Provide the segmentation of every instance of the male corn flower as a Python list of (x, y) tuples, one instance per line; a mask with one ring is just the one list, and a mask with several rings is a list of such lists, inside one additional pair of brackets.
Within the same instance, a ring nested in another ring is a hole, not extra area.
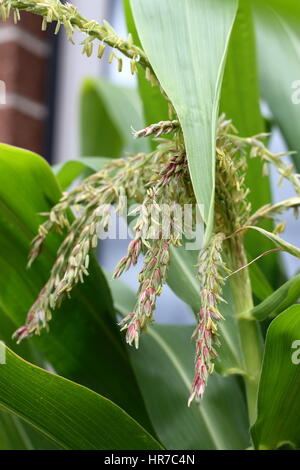
[[(116, 278), (131, 266), (136, 264), (142, 249), (146, 249), (144, 270), (140, 273), (140, 296), (136, 311), (138, 322), (131, 321), (128, 338), (132, 338), (137, 345), (139, 331), (152, 319), (157, 295), (160, 295), (165, 280), (169, 257), (169, 244), (177, 245), (178, 241), (172, 234), (170, 240), (164, 240), (162, 222), (159, 217), (151, 217), (153, 206), (158, 207), (163, 201), (170, 202), (176, 200), (180, 203), (191, 193), (191, 186), (188, 177), (188, 170), (184, 148), (179, 137), (173, 141), (160, 139), (157, 150), (149, 154), (140, 154), (113, 161), (101, 171), (91, 176), (79, 186), (63, 196), (61, 200), (51, 211), (46, 222), (40, 226), (38, 235), (33, 241), (29, 262), (29, 267), (41, 252), (45, 239), (49, 232), (54, 230), (67, 231), (65, 238), (58, 251), (56, 260), (53, 266), (49, 280), (42, 290), (39, 297), (28, 313), (26, 324), (15, 333), (19, 340), (34, 333), (39, 333), (42, 327), (46, 327), (51, 317), (51, 311), (60, 306), (64, 297), (69, 296), (76, 283), (84, 281), (84, 276), (88, 275), (90, 253), (97, 245), (99, 231), (107, 231), (110, 221), (112, 206), (118, 211), (122, 210), (121, 196), (125, 196), (130, 200), (134, 199), (139, 205), (140, 214), (135, 227), (135, 239), (130, 243), (127, 257), (123, 258), (116, 269)], [(158, 232), (158, 237), (153, 240), (147, 233), (147, 226), (150, 221)], [(78, 215), (74, 220), (70, 212), (70, 208), (75, 210)]]
[(218, 304), (223, 301), (222, 296), (222, 287), (224, 283), (224, 272), (226, 268), (221, 255), (222, 243), (225, 238), (223, 234), (218, 234), (213, 236), (208, 246), (200, 252), (198, 263), (198, 277), (200, 282), (201, 300), (201, 307), (198, 316), (198, 321), (193, 336), (196, 342), (195, 373), (191, 394), (188, 403), (189, 407), (195, 397), (202, 398), (209, 375), (214, 371), (214, 361), (218, 355), (215, 346), (219, 346), (218, 332), (217, 323), (224, 318), (218, 308)]
[[(196, 203), (190, 176), (182, 131), (174, 109), (161, 87), (160, 89), (169, 106), (169, 121), (160, 121), (134, 133), (135, 138), (155, 136), (157, 144), (156, 150), (149, 154), (138, 154), (114, 161), (99, 172), (91, 176), (75, 189), (63, 195), (60, 202), (51, 210), (45, 223), (40, 226), (38, 234), (33, 242), (28, 265), (30, 266), (41, 251), (48, 233), (55, 230), (66, 234), (60, 247), (48, 281), (28, 313), (26, 323), (15, 334), (19, 341), (48, 327), (52, 312), (72, 290), (88, 274), (91, 251), (97, 246), (99, 230), (106, 231), (109, 225), (112, 204), (117, 212), (121, 212), (123, 195), (139, 204), (138, 216), (134, 230), (134, 239), (129, 243), (128, 251), (116, 268), (114, 277), (118, 277), (136, 263), (140, 256), (144, 254), (144, 264), (139, 276), (140, 285), (136, 305), (133, 312), (121, 321), (121, 328), (126, 331), (126, 341), (138, 347), (140, 334), (153, 320), (157, 299), (166, 281), (171, 246), (175, 248), (181, 243), (176, 218), (173, 213), (170, 219), (171, 234), (165, 236), (164, 223), (160, 216), (160, 208), (163, 203), (170, 206)], [(297, 210), (300, 205), (300, 179), (291, 165), (286, 165), (281, 158), (284, 154), (273, 155), (263, 144), (264, 134), (241, 139), (230, 121), (221, 116), (219, 121), (216, 148), (216, 180), (214, 234), (206, 247), (199, 252), (198, 275), (200, 283), (201, 305), (193, 337), (196, 342), (195, 374), (189, 404), (197, 397), (203, 396), (208, 377), (212, 373), (219, 343), (217, 328), (222, 316), (219, 309), (224, 281), (224, 272), (228, 271), (223, 261), (229, 251), (240, 263), (245, 261), (241, 232), (266, 217), (272, 217), (290, 208)], [(101, 24), (85, 19), (73, 5), (56, 0), (0, 0), (0, 15), (5, 21), (13, 11), (15, 23), (20, 20), (20, 11), (25, 10), (42, 16), (42, 29), (46, 30), (48, 23), (56, 22), (56, 35), (63, 24), (69, 41), (73, 41), (73, 34), (76, 29), (84, 33), (83, 53), (90, 56), (97, 45), (99, 58), (103, 57), (106, 46), (112, 47), (108, 62), (117, 62), (118, 70), (122, 71), (122, 58), (117, 55), (117, 50), (130, 60), (132, 75), (137, 72), (138, 66), (144, 70), (146, 78), (153, 86), (160, 85), (145, 52), (134, 44), (130, 33), (127, 39), (122, 39), (106, 21)], [(261, 208), (252, 215), (245, 184), (246, 154), (274, 165), (281, 177), (290, 180), (299, 198)], [(157, 211), (153, 217), (153, 206)], [(72, 211), (77, 214), (74, 219)]]
[(15, 23), (21, 20), (20, 12), (24, 10), (42, 16), (42, 30), (46, 30), (48, 25), (56, 22), (55, 35), (60, 31), (61, 26), (65, 27), (66, 34), (69, 41), (73, 43), (73, 35), (76, 30), (81, 32), (84, 36), (82, 43), (83, 48), (82, 52), (88, 56), (91, 56), (96, 45), (97, 53), (99, 59), (103, 57), (106, 46), (110, 46), (112, 49), (108, 59), (109, 63), (116, 61), (119, 73), (121, 72), (123, 61), (115, 52), (118, 51), (130, 60), (131, 73), (134, 75), (138, 70), (138, 64), (145, 72), (145, 76), (152, 86), (159, 85), (156, 77), (146, 55), (142, 49), (134, 44), (131, 34), (125, 39), (119, 37), (111, 25), (106, 20), (101, 24), (94, 20), (90, 21), (83, 16), (73, 4), (67, 2), (63, 3), (59, 0), (0, 0), (0, 16), (5, 22), (9, 17), (12, 12)]
[(176, 201), (180, 202), (182, 195), (189, 191), (189, 184), (187, 188), (185, 180), (187, 176), (188, 168), (184, 149), (175, 148), (169, 150), (169, 159), (154, 176), (154, 180), (150, 183), (153, 187), (147, 189), (146, 196), (142, 204), (138, 209), (140, 214), (135, 226), (135, 239), (130, 243), (127, 256), (122, 259), (115, 270), (114, 277), (118, 277), (132, 265), (136, 264), (142, 246), (146, 249), (143, 268), (139, 275), (140, 286), (138, 296), (138, 300), (134, 311), (120, 322), (122, 330), (127, 330), (126, 339), (128, 344), (134, 344), (138, 348), (140, 332), (146, 329), (147, 325), (153, 321), (153, 315), (156, 305), (157, 296), (161, 294), (163, 286), (166, 281), (167, 270), (170, 258), (170, 245), (176, 247), (180, 242), (176, 235), (176, 227), (175, 212), (171, 213), (168, 237), (165, 236), (161, 211), (162, 204), (169, 203), (169, 208)]
[[(97, 245), (99, 229), (107, 230), (111, 215), (111, 206), (121, 213), (123, 195), (139, 204), (132, 215), (136, 216), (133, 239), (129, 245), (127, 254), (120, 261), (116, 268), (114, 277), (119, 277), (132, 266), (136, 265), (140, 256), (144, 255), (144, 264), (139, 276), (140, 285), (134, 310), (120, 322), (121, 329), (126, 331), (126, 342), (138, 348), (140, 335), (153, 321), (157, 298), (161, 293), (167, 277), (171, 247), (175, 248), (181, 244), (175, 213), (171, 211), (169, 236), (165, 235), (165, 226), (160, 209), (164, 203), (172, 208), (176, 205), (195, 204), (195, 198), (190, 177), (184, 142), (179, 123), (175, 120), (157, 123), (136, 133), (136, 137), (159, 135), (156, 150), (149, 154), (139, 154), (113, 161), (102, 170), (89, 177), (74, 189), (63, 195), (59, 203), (52, 208), (45, 223), (40, 226), (38, 236), (34, 239), (30, 255), (29, 266), (40, 253), (48, 233), (53, 230), (67, 232), (59, 250), (48, 281), (28, 313), (26, 323), (14, 334), (20, 340), (47, 327), (54, 309), (59, 307), (64, 297), (69, 296), (76, 283), (84, 281), (84, 276), (88, 275), (91, 252)], [(280, 158), (269, 153), (261, 143), (261, 136), (250, 139), (239, 138), (230, 121), (220, 117), (216, 154), (215, 234), (205, 248), (200, 251), (198, 266), (201, 307), (196, 319), (197, 323), (193, 336), (196, 343), (195, 374), (189, 404), (197, 397), (202, 399), (208, 378), (213, 371), (219, 343), (218, 324), (222, 317), (218, 306), (222, 301), (222, 287), (224, 283), (224, 275), (228, 270), (222, 259), (222, 253), (226, 257), (229, 243), (239, 258), (242, 237), (231, 238), (233, 234), (249, 224), (290, 207), (298, 208), (300, 199), (263, 208), (251, 217), (251, 206), (248, 201), (248, 191), (245, 185), (246, 160), (243, 155), (255, 145), (255, 155), (275, 164), (281, 176), (290, 180), (298, 192), (300, 187), (299, 177), (286, 168)], [(160, 136), (173, 133), (172, 138), (164, 139)], [(77, 214), (74, 220), (71, 209)]]

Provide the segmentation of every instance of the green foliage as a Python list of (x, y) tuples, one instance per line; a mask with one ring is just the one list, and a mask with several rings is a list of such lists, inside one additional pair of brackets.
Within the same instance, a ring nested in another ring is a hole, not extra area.
[(81, 133), (81, 155), (85, 157), (96, 156), (120, 157), (124, 150), (136, 153), (143, 151), (147, 151), (147, 142), (143, 140), (133, 140), (132, 135), (132, 128), (139, 129), (144, 127), (141, 102), (135, 90), (128, 88), (116, 86), (104, 80), (86, 79), (82, 85), (81, 96), (81, 123), (80, 127)]
[[(300, 259), (300, 249), (281, 238), (282, 223), (273, 231), (273, 220), (289, 209), (299, 210), (300, 182), (293, 166), (266, 148), (265, 121), (261, 114), (261, 99), (266, 101), (272, 113), (271, 126), (278, 125), (293, 156), (295, 167), (299, 170), (299, 105), (292, 101), (298, 94), (300, 9), (296, 0), (189, 0), (123, 0), (129, 36), (122, 40), (107, 22), (88, 21), (71, 4), (48, 0), (0, 0), (0, 15), (5, 21), (11, 9), (17, 22), (21, 9), (43, 16), (43, 30), (51, 22), (64, 26), (69, 41), (76, 30), (83, 33), (83, 52), (89, 57), (97, 46), (99, 59), (104, 57), (105, 46), (113, 48), (108, 60), (122, 70), (122, 53), (130, 62), (132, 74), (137, 74), (137, 88), (118, 87), (102, 79), (86, 78), (80, 92), (80, 123), (81, 157), (50, 169), (44, 160), (31, 152), (0, 144), (0, 338), (7, 346), (7, 363), (0, 366), (0, 449), (103, 449), (107, 450), (214, 449), (245, 449), (252, 445), (257, 449), (300, 448), (299, 394), (300, 306), (294, 305), (300, 298), (299, 274), (282, 284), (283, 272), (277, 251), (285, 251)], [(139, 255), (145, 255), (137, 298), (123, 283), (105, 278), (94, 256), (96, 230), (100, 217), (97, 210), (102, 201), (119, 205), (123, 193), (132, 201), (144, 204), (142, 213), (134, 229), (135, 238), (115, 272), (116, 277), (136, 263)], [(187, 252), (175, 236), (165, 244), (161, 236), (151, 242), (140, 233), (151, 205), (167, 202), (200, 204), (205, 225), (205, 248)], [(189, 306), (196, 325), (152, 325), (155, 304), (165, 282)], [(292, 186), (298, 197), (273, 204), (268, 171), (269, 164)], [(116, 324), (122, 316), (128, 344), (137, 343), (142, 332), (139, 351), (127, 348)], [(31, 241), (48, 213), (31, 252), (32, 268), (25, 270)], [(206, 382), (215, 365), (202, 401), (187, 406), (189, 392), (202, 398)], [(10, 337), (17, 327), (20, 340), (36, 331), (41, 334), (18, 344)], [(89, 276), (79, 285), (79, 269)], [(57, 252), (60, 256), (60, 271), (55, 271)], [(42, 291), (50, 275), (53, 285)], [(36, 260), (47, 231), (51, 232)], [(73, 187), (60, 202), (61, 192)], [(260, 328), (269, 330), (264, 340)], [(50, 332), (39, 331), (49, 323)], [(80, 208), (75, 218), (70, 211)], [(262, 303), (254, 306), (253, 297)]]
[(82, 450), (117, 449), (146, 449), (157, 450), (162, 447), (139, 425), (120, 408), (107, 399), (81, 386), (58, 376), (49, 373), (26, 362), (9, 350), (6, 351), (6, 364), (1, 371), (0, 380), (0, 407), (12, 412), (31, 424), (64, 449)]
[(300, 273), (282, 285), (274, 292), (270, 295), (262, 302), (253, 308), (252, 313), (251, 311), (252, 316), (258, 320), (262, 321), (270, 316), (274, 316), (279, 313), (285, 310), (293, 304), (299, 299), (300, 295)]
[(300, 383), (299, 365), (300, 327), (300, 307), (295, 305), (278, 316), (270, 325), (267, 336), (258, 399), (258, 417), (252, 431), (255, 447), (259, 449), (274, 449), (286, 445), (299, 449), (300, 445), (299, 402), (298, 398)]
[(272, 113), (274, 121), (279, 127), (286, 141), (288, 148), (296, 153), (293, 159), (298, 172), (300, 170), (300, 148), (299, 131), (300, 109), (299, 96), (300, 54), (299, 50), (300, 38), (299, 28), (300, 8), (298, 1), (290, 0), (286, 2), (280, 2), (276, 0), (269, 0), (265, 2), (255, 1), (255, 12), (257, 35), (257, 45), (262, 95), (268, 104)]
[[(245, 137), (263, 132), (265, 128), (260, 109), (260, 93), (257, 73), (255, 36), (252, 6), (248, 0), (240, 0), (239, 7), (229, 44), (228, 55), (224, 75), (220, 105), (220, 110), (230, 117), (241, 135)], [(250, 191), (249, 199), (254, 210), (272, 201), (270, 188), (269, 177), (263, 173), (263, 162), (258, 159), (251, 158), (248, 152), (248, 168), (246, 176), (246, 183), (249, 188), (256, 188)], [(246, 248), (250, 255), (254, 258), (262, 252), (270, 249), (271, 245), (267, 239), (260, 239), (256, 233), (249, 233), (246, 237)], [(278, 261), (275, 255), (257, 263), (273, 285), (277, 283), (275, 273), (278, 268)], [(272, 224), (269, 220), (264, 226), (268, 230), (272, 230)], [(255, 185), (259, 174), (261, 178), (261, 185)]]
[[(33, 342), (48, 363), (61, 375), (89, 387), (114, 401), (150, 428), (150, 426), (121, 338), (116, 326), (110, 293), (105, 279), (100, 269), (93, 259), (91, 268), (93, 273), (84, 284), (56, 313), (52, 321), (50, 334), (44, 334), (32, 340), (24, 357), (35, 360), (30, 351)], [(30, 270), (26, 271), (26, 264), (30, 243), (42, 218), (37, 213), (48, 211), (60, 196), (60, 191), (50, 168), (44, 160), (35, 154), (9, 146), (0, 145), (0, 163), (1, 167), (0, 186), (0, 235), (2, 246), (0, 254), (0, 275), (1, 289), (0, 293), (1, 329), (1, 337), (7, 344), (11, 344), (10, 338), (15, 329), (23, 323), (27, 312), (47, 279), (61, 236), (51, 236), (44, 248), (43, 254)], [(100, 288), (101, 296), (94, 295)], [(13, 348), (19, 348), (14, 341)]]
[(299, 248), (284, 240), (280, 237), (272, 232), (269, 232), (260, 227), (249, 227), (249, 229), (253, 229), (259, 232), (272, 241), (279, 249), (288, 253), (298, 258), (300, 258), (300, 248)]
[(73, 182), (77, 180), (77, 179), (93, 172), (99, 171), (105, 167), (110, 161), (110, 158), (106, 157), (83, 157), (75, 160), (69, 160), (65, 163), (56, 165), (53, 169), (56, 175), (57, 180), (61, 189), (63, 190), (67, 190)]
[[(249, 446), (248, 423), (243, 396), (236, 377), (223, 378), (218, 375), (212, 377), (202, 403), (193, 404), (191, 408), (187, 408), (187, 395), (191, 389), (193, 376), (193, 364), (191, 359), (193, 352), (192, 344), (189, 340), (193, 330), (192, 326), (168, 325), (157, 325), (148, 329), (148, 333), (142, 338), (141, 347), (138, 355), (134, 350), (130, 355), (133, 366), (145, 400), (146, 406), (156, 432), (164, 446), (169, 449), (242, 449)], [(124, 316), (130, 313), (135, 301), (134, 293), (127, 288), (121, 281), (111, 281), (110, 284), (114, 299), (115, 309)], [(238, 405), (234, 407), (230, 406), (232, 399)]]

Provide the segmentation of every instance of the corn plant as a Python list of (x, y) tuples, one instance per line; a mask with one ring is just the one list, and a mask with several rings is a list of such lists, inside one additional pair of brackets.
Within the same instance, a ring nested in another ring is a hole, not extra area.
[[(129, 36), (123, 40), (106, 20), (101, 23), (84, 18), (72, 4), (53, 0), (0, 0), (0, 14), (4, 21), (13, 16), (15, 22), (22, 21), (22, 10), (41, 16), (43, 31), (53, 22), (55, 35), (63, 27), (71, 43), (76, 29), (82, 33), (83, 54), (97, 54), (121, 71), (126, 65), (137, 79), (137, 89), (126, 89), (101, 80), (87, 78), (81, 89), (81, 157), (52, 170), (42, 158), (25, 150), (0, 145), (1, 248), (0, 253), (1, 290), (0, 294), (2, 351), (6, 364), (0, 367), (0, 443), (3, 448), (63, 449), (271, 449), (300, 447), (299, 403), (296, 397), (300, 388), (299, 358), (300, 336), (300, 276), (287, 279), (282, 262), (281, 251), (300, 259), (300, 249), (285, 240), (283, 214), (292, 209), (296, 217), (300, 204), (300, 178), (297, 86), (300, 70), (298, 54), (300, 7), (296, 1), (264, 0), (124, 0)], [(107, 233), (114, 213), (124, 214), (124, 199), (135, 207), (125, 216), (133, 236), (113, 275), (103, 274), (95, 256), (100, 233)], [(156, 302), (167, 284), (194, 312), (194, 326), (155, 323)], [(292, 198), (274, 202), (270, 184), (270, 169), (295, 192)], [(269, 140), (276, 125), (280, 127), (289, 151), (276, 154), (269, 150)], [(137, 293), (132, 292), (119, 278), (142, 260)], [(187, 241), (204, 229), (200, 247), (187, 250)], [(190, 223), (179, 225), (176, 213), (191, 207)], [(273, 120), (266, 119), (261, 112), (261, 98), (269, 105)], [(161, 207), (170, 208), (167, 225)]]

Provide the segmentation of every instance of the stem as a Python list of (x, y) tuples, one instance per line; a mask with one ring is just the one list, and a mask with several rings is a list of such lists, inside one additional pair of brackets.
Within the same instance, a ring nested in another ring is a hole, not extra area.
[[(250, 425), (254, 424), (257, 414), (257, 395), (262, 361), (263, 343), (260, 331), (257, 323), (250, 314), (253, 304), (251, 284), (247, 267), (230, 278), (230, 284), (237, 318), (245, 364), (245, 370), (246, 374), (243, 377), (245, 384)], [(230, 243), (230, 259), (231, 269), (237, 269), (247, 264), (242, 238), (240, 236), (236, 243)]]
[[(148, 68), (154, 74), (151, 66), (144, 52), (140, 47), (136, 46), (129, 41), (119, 38), (114, 31), (108, 24), (100, 24), (95, 21), (90, 21), (81, 15), (73, 5), (60, 3), (55, 0), (0, 0), (0, 16), (3, 20), (7, 19), (10, 9), (28, 11), (34, 14), (42, 16), (47, 19), (48, 24), (55, 21), (65, 25), (69, 39), (72, 33), (72, 28), (76, 28), (91, 38), (96, 38), (115, 49), (117, 49), (127, 57), (138, 62), (144, 69)], [(68, 34), (68, 28), (71, 29)]]

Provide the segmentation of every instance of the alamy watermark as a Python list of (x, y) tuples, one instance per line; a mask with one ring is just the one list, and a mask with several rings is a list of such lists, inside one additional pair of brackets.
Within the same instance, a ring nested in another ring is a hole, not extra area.
[(1, 341), (0, 342), (0, 365), (2, 365), (6, 364), (6, 348), (5, 344)]
[(0, 105), (5, 105), (6, 103), (6, 85), (4, 81), (0, 80)]
[[(195, 204), (188, 204), (180, 205), (175, 202), (170, 204), (148, 204), (146, 208), (143, 204), (136, 204), (128, 205), (128, 201), (126, 196), (122, 196), (117, 207), (109, 204), (104, 204), (98, 207), (97, 211), (97, 215), (102, 221), (99, 225), (97, 232), (98, 238), (102, 240), (106, 239), (115, 240), (120, 239), (122, 240), (130, 238), (140, 230), (140, 236), (145, 240), (155, 240), (162, 239), (164, 240), (175, 239), (181, 242), (186, 250), (199, 250), (203, 247), (204, 227), (202, 216), (203, 206)], [(122, 224), (120, 219), (125, 219), (128, 224)]]
[(300, 80), (296, 80), (292, 83), (291, 87), (294, 91), (291, 96), (292, 103), (296, 105), (299, 105), (300, 103)]
[(294, 351), (295, 350), (292, 354), (291, 359), (293, 364), (295, 365), (299, 365), (300, 363), (300, 340), (296, 340), (292, 343), (291, 347)]

